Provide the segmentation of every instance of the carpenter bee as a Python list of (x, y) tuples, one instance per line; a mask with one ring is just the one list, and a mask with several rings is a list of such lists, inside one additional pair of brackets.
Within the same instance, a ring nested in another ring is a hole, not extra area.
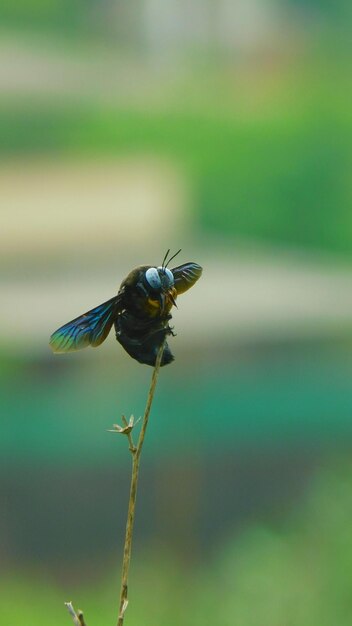
[[(123, 281), (116, 296), (64, 325), (51, 335), (50, 346), (54, 352), (59, 353), (75, 351), (88, 346), (97, 347), (104, 341), (114, 324), (117, 340), (131, 357), (144, 364), (154, 366), (159, 348), (166, 336), (174, 334), (169, 324), (172, 306), (176, 306), (176, 298), (193, 286), (202, 274), (202, 267), (195, 262), (188, 262), (170, 270), (167, 266), (181, 250), (167, 260), (170, 250), (168, 250), (161, 265), (157, 267), (146, 265), (139, 266), (132, 270)], [(166, 341), (160, 365), (166, 365), (175, 359)]]

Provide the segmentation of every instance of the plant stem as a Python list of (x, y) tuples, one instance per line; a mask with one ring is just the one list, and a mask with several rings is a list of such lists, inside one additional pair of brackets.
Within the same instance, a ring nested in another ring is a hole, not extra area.
[(130, 449), (132, 457), (132, 471), (128, 509), (122, 567), (122, 576), (119, 611), (117, 626), (123, 626), (124, 616), (128, 603), (127, 597), (128, 595), (128, 579), (131, 554), (133, 531), (135, 515), (135, 510), (138, 480), (139, 472), (140, 458), (145, 436), (159, 371), (164, 348), (165, 340), (161, 345), (158, 352), (154, 368), (140, 432), (136, 448), (130, 443)]
[(83, 615), (82, 611), (78, 611), (78, 614), (75, 610), (72, 604), (72, 602), (65, 602), (65, 605), (67, 609), (73, 620), (74, 625), (77, 626), (86, 626)]

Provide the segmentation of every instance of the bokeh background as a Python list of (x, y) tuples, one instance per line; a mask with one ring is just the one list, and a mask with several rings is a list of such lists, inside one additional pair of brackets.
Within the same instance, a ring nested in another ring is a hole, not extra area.
[(351, 4), (349, 0), (169, 0), (89, 1), (73, 0), (2, 0), (0, 7), (0, 185), (1, 193), (0, 268), (1, 475), (0, 484), (0, 621), (4, 626), (70, 623), (62, 602), (69, 599), (84, 609), (89, 626), (116, 623), (130, 466), (126, 440), (106, 431), (125, 414), (142, 414), (152, 370), (131, 360), (111, 336), (99, 349), (55, 357), (48, 348), (49, 334), (66, 321), (113, 296), (128, 270), (141, 263), (160, 264), (166, 249), (183, 249), (178, 261), (194, 260), (205, 267), (201, 281), (180, 300), (174, 319), (177, 336), (171, 343), (177, 361), (161, 373), (143, 455), (127, 624), (138, 625), (344, 626), (352, 621), (352, 295)]

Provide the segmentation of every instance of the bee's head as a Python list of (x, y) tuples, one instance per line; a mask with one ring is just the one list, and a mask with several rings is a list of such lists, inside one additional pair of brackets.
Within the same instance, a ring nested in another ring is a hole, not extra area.
[(173, 273), (167, 266), (172, 259), (179, 254), (180, 250), (170, 258), (167, 260), (170, 250), (168, 250), (164, 258), (161, 266), (148, 268), (145, 273), (144, 277), (148, 288), (152, 290), (160, 302), (161, 309), (163, 310), (166, 302), (168, 301), (177, 307), (176, 301), (177, 291), (174, 289), (175, 281)]
[(173, 287), (175, 282), (173, 274), (171, 270), (166, 267), (170, 262), (173, 259), (178, 255), (181, 250), (180, 248), (173, 256), (168, 259), (170, 249), (168, 249), (166, 253), (162, 262), (161, 266), (157, 267), (151, 267), (145, 271), (145, 279), (149, 287), (155, 291), (162, 293), (166, 293)]
[(174, 277), (172, 271), (167, 268), (161, 266), (157, 268), (151, 267), (145, 271), (145, 279), (147, 284), (153, 291), (166, 293), (170, 289), (174, 286)]

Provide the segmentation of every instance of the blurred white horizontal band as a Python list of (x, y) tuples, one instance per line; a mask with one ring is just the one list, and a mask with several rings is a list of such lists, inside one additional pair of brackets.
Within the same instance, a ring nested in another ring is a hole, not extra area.
[[(147, 156), (115, 160), (62, 161), (58, 160), (27, 160), (9, 164), (3, 163), (0, 170), (1, 206), (0, 258), (27, 255), (39, 255), (44, 252), (48, 257), (62, 255), (68, 250), (80, 250), (84, 255), (126, 249), (132, 245), (135, 249), (140, 244), (158, 242), (185, 227), (185, 216), (186, 196), (183, 178), (166, 160), (158, 160)], [(165, 244), (159, 254), (164, 251)]]
[[(352, 317), (352, 272), (345, 271), (290, 261), (284, 258), (246, 260), (235, 256), (231, 258), (211, 257), (209, 252), (186, 255), (204, 265), (204, 273), (200, 281), (188, 292), (178, 298), (178, 310), (173, 309), (173, 321), (178, 337), (173, 341), (207, 345), (219, 342), (234, 343), (239, 340), (262, 338), (268, 336), (283, 338), (293, 336), (312, 336), (338, 331), (342, 324), (351, 325)], [(116, 268), (98, 272), (90, 267), (85, 271), (72, 276), (62, 275), (51, 281), (35, 280), (14, 280), (1, 286), (0, 330), (2, 342), (14, 341), (25, 342), (40, 350), (46, 347), (50, 333), (64, 323), (113, 296), (124, 276), (124, 270), (117, 275)], [(101, 349), (118, 349), (111, 336)]]

